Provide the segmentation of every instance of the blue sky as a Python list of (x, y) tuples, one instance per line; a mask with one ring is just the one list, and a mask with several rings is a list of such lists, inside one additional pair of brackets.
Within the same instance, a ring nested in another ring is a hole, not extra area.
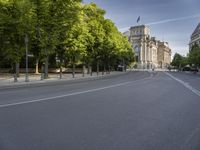
[(140, 24), (148, 24), (151, 30), (151, 35), (156, 37), (157, 39), (162, 40), (169, 42), (170, 48), (172, 49), (173, 53), (177, 52), (186, 55), (188, 52), (188, 44), (192, 33), (197, 25), (200, 21), (200, 0), (84, 0), (84, 3), (88, 3), (93, 2), (97, 4), (107, 12), (106, 17), (112, 20), (116, 25), (120, 31), (125, 31), (131, 26), (137, 25), (136, 21), (139, 15), (141, 17)]

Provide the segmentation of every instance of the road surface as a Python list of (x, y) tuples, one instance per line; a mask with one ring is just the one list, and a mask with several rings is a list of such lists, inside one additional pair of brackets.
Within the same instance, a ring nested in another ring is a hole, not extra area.
[(10, 88), (4, 90), (0, 89), (0, 150), (200, 150), (200, 144), (200, 77), (197, 75), (181, 73), (149, 72), (130, 72), (117, 76), (111, 76), (99, 79), (71, 83), (65, 82), (61, 82), (42, 85), (36, 85), (28, 87)]

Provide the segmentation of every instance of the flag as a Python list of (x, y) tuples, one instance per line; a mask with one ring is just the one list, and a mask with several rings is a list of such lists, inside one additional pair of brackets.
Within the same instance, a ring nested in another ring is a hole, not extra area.
[(137, 24), (140, 20), (140, 15), (137, 20)]

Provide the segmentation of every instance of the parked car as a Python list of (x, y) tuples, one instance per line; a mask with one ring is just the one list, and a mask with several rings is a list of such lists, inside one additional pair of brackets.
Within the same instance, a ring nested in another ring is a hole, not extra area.
[(125, 66), (121, 65), (118, 65), (117, 70), (117, 71), (121, 71), (125, 70)]
[(192, 69), (190, 71), (194, 72), (198, 72), (199, 71), (198, 68), (193, 67), (189, 68)]
[(182, 71), (186, 71), (197, 72), (199, 71), (198, 68), (194, 67), (185, 66), (182, 70)]
[(185, 67), (181, 70), (184, 71), (191, 71), (191, 67)]

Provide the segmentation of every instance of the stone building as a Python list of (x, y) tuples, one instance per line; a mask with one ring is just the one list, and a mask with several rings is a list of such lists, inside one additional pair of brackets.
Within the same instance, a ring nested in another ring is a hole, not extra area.
[(171, 61), (171, 48), (170, 50), (169, 46), (167, 42), (158, 42), (158, 54), (157, 52), (158, 56), (158, 60), (157, 58), (158, 62), (158, 68), (165, 68), (169, 66)]
[(199, 23), (193, 33), (192, 33), (189, 45), (189, 49), (191, 50), (193, 45), (196, 44), (198, 44), (200, 47), (200, 23)]
[[(171, 59), (171, 50), (167, 42), (161, 42), (155, 39), (155, 37), (151, 37), (150, 34), (150, 28), (144, 25), (138, 25), (140, 26), (135, 26), (130, 28), (129, 35), (129, 40), (131, 43), (135, 52), (136, 60), (138, 69), (139, 68), (149, 69), (152, 68), (165, 68), (170, 65)], [(128, 35), (126, 31), (126, 36)]]

